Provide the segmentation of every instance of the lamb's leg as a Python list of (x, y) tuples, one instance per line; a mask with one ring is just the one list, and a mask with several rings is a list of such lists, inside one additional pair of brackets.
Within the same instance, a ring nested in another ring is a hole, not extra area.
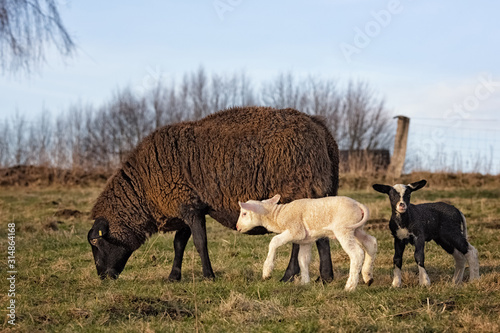
[(361, 228), (355, 230), (355, 236), (364, 250), (365, 252), (365, 257), (362, 269), (362, 274), (364, 282), (370, 286), (373, 282), (373, 275), (374, 261), (376, 256), (377, 248), (377, 243), (376, 238), (368, 234)]
[(425, 244), (425, 238), (422, 236), (418, 236), (420, 237), (416, 237), (415, 244), (415, 252), (414, 257), (418, 266), (419, 272), (419, 284), (423, 286), (430, 286), (430, 280), (424, 266), (425, 254), (424, 256)]
[(479, 268), (478, 251), (473, 246), (469, 244), (468, 248), (468, 252), (465, 254), (465, 258), (466, 258), (469, 265), (470, 274), (469, 279), (470, 280), (478, 279), (480, 275), (479, 274)]
[(310, 282), (309, 270), (309, 266), (311, 259), (311, 250), (312, 244), (310, 243), (308, 244), (301, 244), (300, 247), (298, 257), (299, 264), (301, 272), (301, 284), (305, 284)]
[(344, 250), (348, 255), (350, 259), (350, 268), (349, 277), (347, 282), (345, 286), (345, 291), (351, 291), (355, 290), (357, 285), (359, 281), (359, 275), (361, 271), (365, 255), (364, 251), (360, 245), (359, 245), (354, 236), (354, 232), (352, 230), (349, 232), (345, 230), (339, 232), (335, 232), (336, 237)]
[(282, 233), (272, 238), (271, 243), (270, 241), (268, 255), (265, 261), (263, 268), (263, 279), (269, 278), (274, 267), (275, 256), (277, 248), (293, 240), (293, 238), (289, 230), (287, 230)]
[(185, 227), (185, 228), (178, 230), (175, 235), (174, 240), (174, 259), (171, 272), (168, 279), (172, 281), (179, 281), (181, 278), (181, 270), (184, 252), (187, 243), (191, 235), (191, 231), (189, 227)]
[(461, 252), (456, 249), (455, 249), (452, 255), (453, 255), (455, 262), (455, 271), (454, 273), (453, 280), (455, 284), (460, 284), (462, 283), (466, 260), (465, 256)]
[(395, 253), (393, 258), (394, 268), (394, 275), (392, 285), (394, 287), (401, 287), (401, 271), (403, 258), (403, 254), (406, 246), (405, 242), (397, 238), (394, 238), (394, 243)]

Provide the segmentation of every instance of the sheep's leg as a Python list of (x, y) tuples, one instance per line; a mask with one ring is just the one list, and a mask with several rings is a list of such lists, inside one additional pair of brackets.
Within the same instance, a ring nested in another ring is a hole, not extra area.
[[(319, 271), (320, 269), (320, 277), (323, 282), (330, 282), (334, 279), (331, 256), (329, 238), (321, 238), (316, 241), (319, 256), (320, 264)], [(300, 273), (298, 259), (299, 245), (294, 243), (292, 249), (290, 260), (284, 275), (280, 281), (285, 282), (292, 281), (294, 276)]]
[(403, 258), (403, 254), (405, 249), (406, 243), (398, 238), (394, 238), (394, 243), (395, 253), (393, 258), (394, 268), (394, 275), (392, 285), (394, 287), (401, 287), (401, 271)]
[(281, 279), (280, 281), (283, 282), (288, 282), (292, 281), (295, 275), (299, 274), (300, 270), (298, 260), (299, 246), (300, 248), (299, 244), (293, 243), (292, 245), (292, 249), (290, 258), (289, 263), (286, 270), (284, 275)]
[(319, 267), (321, 280), (324, 282), (330, 282), (334, 279), (332, 263), (330, 247), (330, 243), (328, 238), (321, 238), (316, 241), (316, 245), (318, 250), (320, 265)]
[(345, 286), (345, 291), (351, 291), (355, 290), (357, 285), (359, 281), (359, 275), (361, 271), (364, 259), (365, 254), (363, 249), (358, 243), (355, 238), (353, 231), (349, 232), (345, 231), (335, 232), (335, 234), (339, 242), (344, 250), (348, 255), (350, 259), (350, 266), (349, 277), (347, 282)]
[(293, 238), (289, 230), (287, 230), (282, 233), (272, 238), (271, 243), (270, 241), (268, 255), (264, 263), (263, 270), (263, 279), (269, 278), (274, 267), (275, 256), (277, 248), (293, 240)]
[(188, 214), (185, 214), (189, 217), (184, 219), (190, 228), (191, 230), (195, 247), (200, 256), (202, 265), (203, 275), (205, 278), (214, 279), (215, 277), (212, 269), (211, 264), (209, 257), (207, 244), (206, 223), (205, 216), (201, 214), (192, 213)]
[(191, 236), (191, 231), (189, 227), (185, 227), (185, 228), (178, 230), (175, 235), (174, 240), (174, 259), (171, 272), (168, 279), (172, 281), (179, 281), (181, 278), (181, 270), (184, 252), (186, 245), (188, 241)]
[(453, 278), (454, 283), (456, 284), (460, 284), (462, 283), (466, 260), (465, 256), (461, 252), (456, 249), (454, 249), (453, 255), (455, 262), (455, 270)]
[(430, 280), (424, 266), (425, 254), (424, 255), (425, 245), (425, 238), (422, 236), (417, 236), (419, 237), (415, 237), (415, 252), (414, 257), (418, 266), (419, 272), (419, 284), (423, 286), (429, 286), (430, 284)]
[(470, 274), (469, 279), (470, 280), (478, 279), (480, 275), (479, 274), (479, 268), (478, 251), (473, 246), (469, 244), (468, 247), (468, 251), (465, 255), (465, 259), (466, 258), (469, 265)]
[(301, 284), (305, 284), (310, 282), (309, 270), (309, 266), (311, 259), (311, 250), (312, 244), (310, 243), (308, 244), (301, 244), (300, 247), (298, 257), (299, 264), (301, 272)]
[(355, 230), (355, 236), (364, 250), (365, 252), (365, 257), (362, 269), (362, 274), (364, 282), (370, 286), (373, 282), (373, 275), (374, 261), (376, 256), (377, 248), (377, 243), (376, 238), (366, 233), (363, 229), (360, 228)]

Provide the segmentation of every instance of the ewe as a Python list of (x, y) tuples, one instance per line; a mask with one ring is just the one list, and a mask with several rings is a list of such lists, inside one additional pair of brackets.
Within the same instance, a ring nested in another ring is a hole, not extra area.
[(308, 269), (311, 257), (311, 244), (318, 239), (325, 237), (333, 239), (337, 238), (343, 248), (350, 258), (350, 274), (344, 290), (350, 291), (354, 290), (358, 283), (360, 271), (365, 282), (369, 285), (373, 282), (373, 266), (377, 248), (377, 243), (375, 238), (364, 231), (363, 227), (370, 216), (367, 207), (348, 197), (329, 197), (314, 199), (299, 199), (286, 204), (277, 204), (281, 196), (276, 194), (273, 198), (261, 201), (250, 200), (244, 203), (240, 202), (241, 211), (236, 226), (237, 230), (244, 233), (258, 226), (262, 226), (271, 232), (278, 233), (270, 242), (268, 255), (263, 268), (263, 279), (269, 278), (274, 265), (275, 254), (278, 247), (289, 242), (300, 244), (299, 263), (301, 274), (301, 282), (306, 284), (310, 281)]

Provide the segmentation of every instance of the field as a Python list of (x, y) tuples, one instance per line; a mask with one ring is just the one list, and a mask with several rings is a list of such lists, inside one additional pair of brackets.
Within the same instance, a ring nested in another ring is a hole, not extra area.
[[(330, 285), (317, 282), (306, 285), (279, 282), (288, 262), (291, 245), (283, 246), (278, 252), (276, 268), (270, 280), (261, 281), (261, 270), (272, 235), (248, 236), (226, 229), (210, 218), (207, 223), (210, 255), (217, 280), (209, 281), (202, 279), (200, 259), (190, 239), (187, 246), (181, 282), (174, 283), (166, 281), (173, 259), (173, 234), (156, 234), (133, 254), (119, 279), (102, 281), (98, 279), (86, 235), (91, 226), (89, 211), (103, 184), (72, 186), (0, 186), (0, 246), (4, 257), (1, 261), (2, 277), (1, 288), (2, 320), (0, 330), (24, 332), (44, 331), (51, 332), (275, 332), (357, 332), (364, 331), (405, 332), (409, 330), (423, 332), (500, 331), (500, 187), (486, 183), (476, 186), (448, 185), (427, 187), (413, 194), (413, 203), (440, 200), (449, 202), (460, 208), (467, 218), (470, 241), (479, 250), (481, 280), (459, 286), (452, 285), (453, 259), (434, 243), (426, 244), (426, 265), (432, 284), (427, 288), (418, 286), (417, 270), (411, 245), (405, 252), (403, 270), (403, 288), (391, 288), (393, 246), (387, 220), (390, 216), (389, 199), (365, 186), (342, 186), (340, 194), (352, 197), (368, 205), (371, 211), (371, 218), (366, 228), (378, 239), (379, 249), (375, 269), (375, 283), (369, 287), (361, 283), (355, 292), (347, 293), (343, 289), (348, 274), (349, 260), (337, 242), (331, 242), (335, 279)], [(9, 325), (7, 313), (9, 281), (7, 273), (8, 223), (15, 223), (15, 268), (17, 272), (15, 284), (15, 326)], [(318, 276), (317, 252), (313, 251), (311, 277), (314, 281)], [(458, 180), (453, 184), (464, 184)]]

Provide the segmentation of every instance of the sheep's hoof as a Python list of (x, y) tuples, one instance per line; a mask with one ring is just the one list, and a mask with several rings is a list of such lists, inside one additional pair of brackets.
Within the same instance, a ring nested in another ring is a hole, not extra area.
[(180, 270), (173, 270), (170, 274), (167, 279), (172, 282), (176, 282), (181, 280), (181, 274)]
[(293, 282), (296, 276), (298, 276), (298, 272), (297, 274), (287, 275), (285, 272), (285, 274), (280, 280), (280, 282)]

